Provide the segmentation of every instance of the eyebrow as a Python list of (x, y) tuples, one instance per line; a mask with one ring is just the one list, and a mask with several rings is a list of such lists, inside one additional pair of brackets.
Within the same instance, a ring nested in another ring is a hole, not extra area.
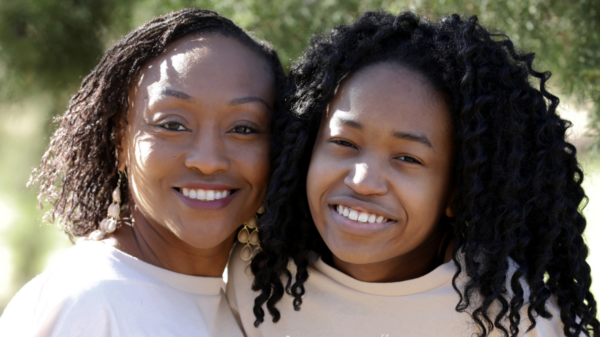
[[(256, 102), (262, 103), (264, 105), (270, 110), (272, 110), (271, 106), (265, 101), (259, 97), (253, 96), (244, 97), (231, 100), (229, 103), (230, 106), (233, 106)], [(189, 101), (193, 99), (193, 97), (183, 92), (175, 90), (169, 89), (164, 89), (160, 91), (159, 96), (170, 96)], [(145, 97), (148, 98), (148, 96)]]
[(340, 117), (335, 117), (335, 119), (339, 121), (340, 124), (354, 128), (358, 130), (362, 130), (362, 125), (358, 122), (354, 120), (342, 118)]
[[(428, 138), (424, 135), (419, 135), (407, 132), (396, 131), (392, 133), (393, 137), (404, 140), (412, 141), (420, 143), (432, 149), (434, 148)], [(340, 124), (354, 128), (358, 130), (362, 130), (362, 125), (358, 122), (354, 120), (339, 117), (334, 117)]]
[(190, 100), (192, 100), (192, 97), (189, 95), (183, 92), (175, 90), (169, 89), (164, 89), (160, 91), (159, 95), (162, 96), (170, 96), (189, 101)]
[(247, 97), (237, 98), (230, 101), (229, 104), (231, 106), (241, 105), (244, 104), (256, 102), (261, 103), (266, 106), (269, 110), (272, 110), (272, 107), (265, 101), (259, 97), (253, 96), (249, 96)]
[(393, 136), (400, 139), (412, 141), (421, 143), (432, 149), (434, 148), (428, 138), (424, 135), (419, 135), (411, 133), (405, 132), (395, 131), (394, 133), (393, 131)]

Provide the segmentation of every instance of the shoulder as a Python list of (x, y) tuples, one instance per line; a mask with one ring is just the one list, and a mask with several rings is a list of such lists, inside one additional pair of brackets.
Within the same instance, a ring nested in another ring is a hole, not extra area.
[(76, 245), (68, 250), (59, 260), (38, 276), (39, 280), (35, 283), (39, 289), (41, 296), (61, 298), (82, 299), (91, 297), (96, 300), (106, 295), (105, 291), (107, 287), (113, 288), (126, 281), (137, 281), (145, 279), (144, 275), (130, 265), (123, 259), (124, 254), (100, 242), (80, 239)]
[(49, 336), (70, 335), (103, 336), (110, 335), (112, 315), (111, 308), (122, 292), (118, 291), (120, 280), (125, 278), (125, 274), (129, 273), (102, 243), (96, 242), (80, 243), (70, 249), (54, 264), (23, 287), (11, 301), (0, 319), (0, 335), (13, 336), (40, 335)]

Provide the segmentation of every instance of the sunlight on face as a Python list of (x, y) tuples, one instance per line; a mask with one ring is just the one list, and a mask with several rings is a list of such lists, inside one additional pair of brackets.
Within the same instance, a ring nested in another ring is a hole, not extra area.
[(314, 148), (307, 179), (307, 191), (310, 209), (317, 228), (333, 255), (337, 266), (344, 270), (343, 265), (385, 263), (400, 259), (408, 260), (438, 247), (434, 243), (440, 218), (445, 214), (451, 214), (451, 167), (454, 155), (449, 111), (444, 101), (419, 74), (393, 64), (384, 63), (367, 67), (347, 78), (340, 86), (321, 125)]
[(368, 164), (366, 163), (358, 163), (356, 164), (355, 165), (355, 173), (353, 177), (352, 178), (353, 183), (356, 184), (360, 184), (367, 178)]
[(138, 81), (130, 90), (131, 106), (128, 115), (129, 122), (122, 143), (121, 156), (127, 167), (133, 200), (149, 224), (164, 235), (173, 235), (183, 242), (197, 248), (211, 248), (225, 240), (260, 207), (266, 190), (269, 173), (270, 125), (275, 92), (270, 67), (263, 58), (234, 39), (215, 34), (186, 37), (173, 43), (166, 51), (143, 68)]

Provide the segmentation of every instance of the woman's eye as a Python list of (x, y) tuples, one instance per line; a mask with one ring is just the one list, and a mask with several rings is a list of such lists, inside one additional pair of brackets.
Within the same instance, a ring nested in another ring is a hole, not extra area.
[(237, 126), (232, 129), (232, 132), (234, 133), (247, 134), (254, 133), (257, 131), (252, 128), (248, 126), (242, 125), (241, 126)]
[(336, 139), (331, 141), (334, 142), (332, 143), (345, 147), (357, 148), (352, 143), (346, 140), (340, 139)]
[(410, 156), (398, 156), (397, 159), (411, 163), (421, 164), (420, 163), (420, 162), (414, 158)]
[(176, 122), (167, 122), (161, 125), (161, 127), (171, 131), (184, 131), (188, 130), (180, 123)]

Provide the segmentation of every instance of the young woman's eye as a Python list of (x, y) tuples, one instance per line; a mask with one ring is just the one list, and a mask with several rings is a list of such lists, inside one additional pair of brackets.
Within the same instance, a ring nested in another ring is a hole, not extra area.
[(171, 121), (160, 125), (162, 127), (170, 131), (184, 131), (188, 130), (180, 123)]
[(410, 156), (408, 156), (402, 155), (404, 156), (400, 156), (396, 158), (399, 159), (399, 160), (411, 163), (420, 164), (420, 162), (414, 158)]
[(241, 125), (234, 127), (232, 130), (233, 133), (246, 134), (255, 133), (256, 131), (256, 130), (246, 125)]
[(335, 139), (331, 141), (333, 143), (341, 146), (346, 147), (356, 148), (356, 146), (350, 142), (346, 140), (340, 139)]

